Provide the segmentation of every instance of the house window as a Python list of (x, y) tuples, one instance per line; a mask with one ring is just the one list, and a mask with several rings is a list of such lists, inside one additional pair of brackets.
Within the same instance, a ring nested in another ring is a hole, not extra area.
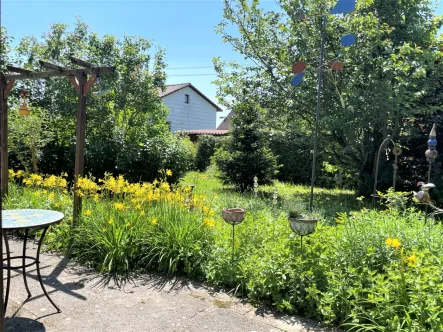
[(185, 94), (185, 103), (189, 104), (189, 95), (187, 94)]

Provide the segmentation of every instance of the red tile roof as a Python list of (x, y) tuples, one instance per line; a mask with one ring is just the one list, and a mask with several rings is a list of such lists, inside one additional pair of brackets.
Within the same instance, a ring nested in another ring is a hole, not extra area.
[(160, 97), (162, 98), (167, 96), (186, 87), (190, 87), (192, 89), (204, 99), (208, 102), (213, 106), (215, 107), (217, 112), (222, 112), (222, 109), (213, 102), (190, 83), (184, 83), (182, 84), (168, 85), (166, 86), (166, 90), (162, 91), (159, 92)]
[(206, 129), (203, 129), (199, 130), (182, 130), (179, 132), (183, 132), (187, 134), (200, 134), (217, 135), (227, 135), (229, 131), (230, 130), (224, 130)]

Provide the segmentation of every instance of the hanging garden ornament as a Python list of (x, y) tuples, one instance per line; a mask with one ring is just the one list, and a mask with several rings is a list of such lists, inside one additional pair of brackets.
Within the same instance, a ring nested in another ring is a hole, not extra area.
[(31, 110), (27, 103), (27, 99), (28, 91), (26, 90), (21, 90), (20, 94), (21, 94), (22, 99), (22, 103), (19, 108), (18, 114), (21, 116), (29, 116), (31, 112)]
[(328, 63), (329, 67), (333, 70), (339, 71), (343, 70), (344, 66), (343, 62), (339, 61), (331, 61), (329, 62)]
[(335, 6), (331, 9), (330, 13), (333, 14), (343, 14), (354, 11), (355, 9), (355, 4), (356, 0), (339, 0)]
[(428, 163), (433, 163), (437, 157), (438, 153), (436, 149), (437, 144), (436, 135), (436, 126), (434, 123), (431, 131), (429, 135), (429, 139), (427, 142), (428, 146), (428, 150), (425, 153), (425, 157), (426, 155)]
[(356, 41), (356, 37), (352, 34), (347, 34), (341, 38), (341, 45), (344, 47), (352, 46), (355, 42)]

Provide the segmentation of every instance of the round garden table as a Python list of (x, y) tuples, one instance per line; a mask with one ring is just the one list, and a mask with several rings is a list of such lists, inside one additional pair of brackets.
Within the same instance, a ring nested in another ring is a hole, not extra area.
[[(57, 310), (58, 312), (62, 312), (52, 300), (47, 292), (43, 283), (40, 271), (40, 251), (44, 238), (49, 226), (60, 222), (65, 217), (62, 213), (50, 210), (32, 209), (16, 209), (14, 210), (3, 210), (2, 213), (3, 235), (6, 249), (6, 258), (2, 259), (8, 263), (2, 267), (7, 270), (7, 281), (4, 306), (6, 311), (8, 301), (11, 275), (11, 269), (22, 269), (25, 287), (29, 298), (31, 295), (27, 282), (25, 268), (36, 264), (37, 275), (42, 289), (45, 295), (50, 302)], [(11, 256), (6, 231), (23, 230), (25, 231), (23, 246), (23, 252), (21, 256)], [(29, 230), (35, 228), (43, 228), (43, 231), (39, 240), (36, 255), (35, 257), (26, 255), (26, 247)], [(21, 259), (21, 265), (12, 266), (10, 261), (14, 259)], [(30, 263), (26, 263), (26, 259), (30, 260)]]

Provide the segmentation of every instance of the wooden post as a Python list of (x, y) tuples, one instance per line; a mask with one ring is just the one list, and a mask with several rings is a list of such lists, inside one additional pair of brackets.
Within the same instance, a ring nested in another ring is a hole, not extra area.
[[(7, 132), (3, 126), (5, 113), (7, 114), (7, 97), (5, 94), (7, 87), (6, 80), (4, 74), (0, 71), (0, 117), (1, 121), (0, 132), (0, 142), (1, 146), (0, 151), (0, 160), (3, 161), (4, 153), (4, 149), (3, 144), (5, 136), (7, 141)], [(3, 332), (5, 328), (4, 325), (4, 318), (5, 314), (4, 307), (4, 298), (3, 275), (3, 264), (1, 264), (0, 273), (0, 299), (1, 297), (0, 306), (0, 332)], [(3, 225), (1, 212), (2, 210), (2, 203), (4, 191), (3, 191), (5, 179), (2, 172), (0, 172), (0, 185), (1, 189), (0, 202), (0, 257), (4, 258), (3, 257)], [(7, 177), (6, 179), (6, 185), (7, 183)], [(6, 150), (7, 152), (7, 145)], [(3, 162), (2, 165), (3, 168)]]
[(74, 202), (73, 219), (75, 224), (81, 211), (81, 198), (77, 193), (77, 182), (78, 178), (84, 175), (84, 164), (85, 144), (86, 122), (86, 96), (84, 92), (85, 86), (87, 82), (87, 76), (85, 72), (82, 72), (78, 77), (78, 106), (77, 113), (76, 136), (76, 148), (74, 186)]
[(3, 199), (8, 192), (8, 114), (7, 97), (12, 86), (12, 84), (7, 84), (4, 74), (0, 71), (0, 130), (2, 134), (0, 142), (1, 155), (0, 168), (0, 175), (2, 179), (1, 184), (1, 195)]

